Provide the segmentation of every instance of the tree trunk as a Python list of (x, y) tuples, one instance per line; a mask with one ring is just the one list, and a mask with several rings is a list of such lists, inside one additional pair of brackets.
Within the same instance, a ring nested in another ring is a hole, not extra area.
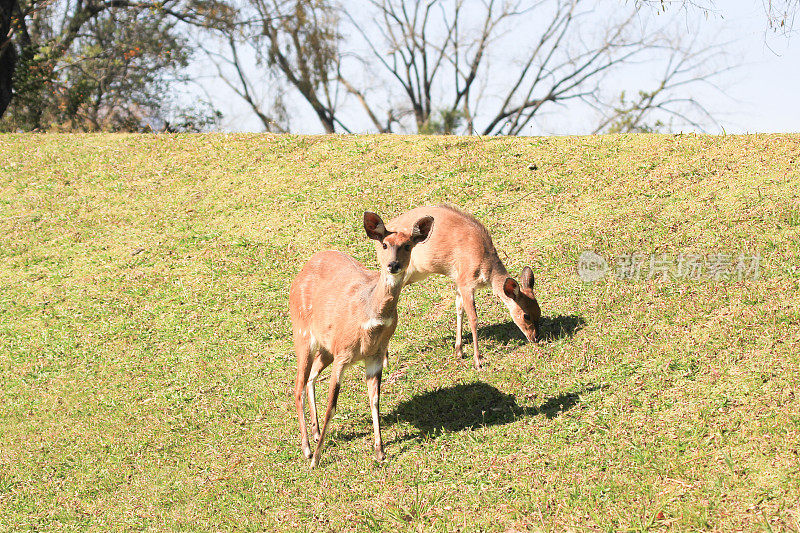
[(0, 116), (1, 118), (10, 103), (12, 96), (12, 83), (17, 54), (14, 45), (9, 36), (11, 27), (12, 9), (15, 4), (16, 0), (0, 0)]

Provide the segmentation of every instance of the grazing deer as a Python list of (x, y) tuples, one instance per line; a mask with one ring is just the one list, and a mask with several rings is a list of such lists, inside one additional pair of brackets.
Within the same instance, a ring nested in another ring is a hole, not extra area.
[(472, 335), (475, 367), (480, 370), (482, 361), (477, 342), (477, 317), (474, 300), (474, 291), (489, 284), (492, 291), (508, 308), (512, 319), (529, 341), (535, 342), (539, 334), (540, 308), (533, 292), (534, 278), (532, 270), (527, 266), (523, 269), (519, 283), (511, 278), (498, 255), (487, 230), (477, 219), (449, 205), (438, 205), (413, 209), (389, 221), (386, 228), (396, 231), (406, 231), (414, 221), (426, 216), (433, 216), (437, 224), (427, 241), (413, 249), (410, 264), (406, 271), (404, 285), (417, 282), (432, 274), (443, 274), (448, 276), (456, 283), (456, 337), (454, 350), (456, 356), (462, 355), (462, 312), (466, 311)]
[[(433, 225), (433, 218), (424, 216), (413, 222), (407, 231), (392, 232), (387, 230), (381, 218), (376, 213), (364, 212), (364, 228), (368, 237), (375, 240), (380, 272), (370, 271), (353, 258), (337, 251), (323, 251), (312, 257), (293, 281), (290, 291), (289, 301), (298, 370), (294, 394), (301, 435), (301, 449), (313, 469), (318, 465), (324, 437), (337, 402), (343, 370), (355, 362), (364, 361), (367, 387), (373, 423), (375, 456), (380, 461), (385, 458), (380, 431), (379, 402), (382, 369), (388, 353), (387, 345), (397, 326), (397, 304), (413, 248), (427, 238)], [(332, 364), (327, 407), (320, 433), (316, 409), (314, 383), (321, 371)], [(303, 402), (304, 390), (307, 396), (316, 448), (312, 456), (308, 438)]]

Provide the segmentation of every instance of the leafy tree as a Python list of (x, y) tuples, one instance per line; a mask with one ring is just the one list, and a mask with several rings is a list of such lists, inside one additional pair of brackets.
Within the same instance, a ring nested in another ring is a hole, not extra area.
[(10, 102), (12, 94), (12, 82), (14, 69), (16, 65), (16, 50), (13, 45), (11, 37), (12, 31), (12, 16), (14, 7), (16, 4), (15, 0), (0, 0), (0, 115), (1, 117)]
[[(182, 72), (189, 60), (192, 50), (185, 31), (177, 26), (181, 20), (200, 20), (196, 12), (176, 11), (176, 4), (168, 2), (158, 7), (151, 4), (135, 4), (122, 0), (99, 1), (95, 0), (23, 0), (12, 22), (19, 57), (14, 76), (14, 98), (0, 124), (1, 128), (27, 130), (48, 129), (132, 131), (148, 128), (164, 128), (173, 115), (180, 114), (175, 96), (175, 83), (185, 81), (187, 77)], [(183, 125), (195, 129), (214, 120), (216, 116), (212, 109), (183, 110)]]
[(435, 117), (431, 117), (419, 127), (418, 133), (425, 134), (451, 135), (456, 133), (462, 126), (466, 117), (464, 112), (460, 110), (443, 109), (438, 109)]

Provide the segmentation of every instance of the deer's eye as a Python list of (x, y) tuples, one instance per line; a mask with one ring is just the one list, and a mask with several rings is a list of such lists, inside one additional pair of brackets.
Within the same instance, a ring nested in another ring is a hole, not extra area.
[(523, 316), (523, 317), (526, 322), (530, 322), (530, 314), (529, 316), (526, 312)]
[(387, 245), (384, 243), (382, 243), (383, 249), (387, 249)]

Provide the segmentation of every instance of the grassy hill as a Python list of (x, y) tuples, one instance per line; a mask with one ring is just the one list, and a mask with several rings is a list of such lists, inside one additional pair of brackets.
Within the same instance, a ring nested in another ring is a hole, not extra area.
[[(432, 531), (615, 530), (798, 530), (800, 510), (800, 135), (729, 136), (659, 135), (540, 138), (222, 135), (0, 135), (0, 530), (133, 530)], [(374, 210), (387, 219), (413, 206), (443, 202), (459, 205), (486, 223), (510, 272), (534, 268), (546, 339), (537, 345), (524, 344), (500, 302), (487, 292), (478, 294), (479, 334), (488, 369), (473, 371), (468, 345), (463, 359), (454, 357), (454, 289), (447, 278), (432, 278), (404, 290), (381, 401), (387, 463), (372, 460), (370, 419), (361, 365), (347, 372), (320, 468), (311, 472), (301, 455), (291, 390), (295, 369), (287, 304), (288, 285), (305, 260), (322, 248), (340, 249), (373, 267), (374, 252), (360, 225), (363, 210)], [(708, 279), (648, 277), (646, 264), (639, 280), (617, 279), (615, 262), (633, 253), (705, 256), (707, 269), (714, 254), (760, 256), (759, 273)], [(610, 273), (598, 282), (583, 282), (577, 275), (578, 256), (591, 249), (609, 261)]]

